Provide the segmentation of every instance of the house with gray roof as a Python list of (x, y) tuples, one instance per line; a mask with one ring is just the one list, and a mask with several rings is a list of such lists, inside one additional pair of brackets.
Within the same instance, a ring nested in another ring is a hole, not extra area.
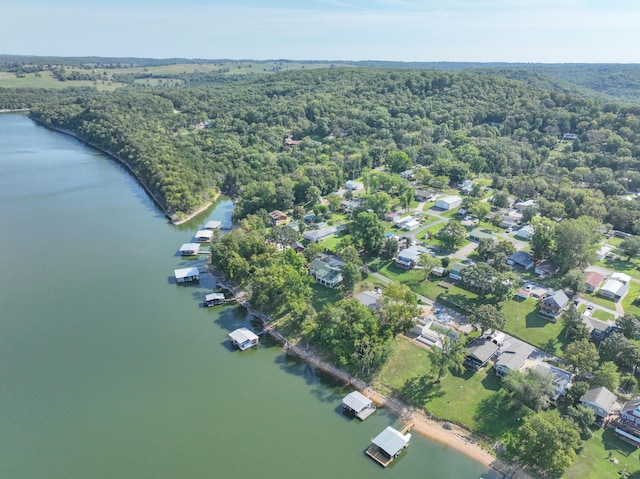
[(541, 299), (539, 303), (539, 313), (547, 317), (550, 321), (555, 322), (569, 302), (569, 299), (562, 290), (557, 290)]
[(395, 264), (399, 267), (405, 269), (410, 269), (414, 267), (417, 263), (420, 256), (425, 250), (424, 248), (417, 246), (412, 246), (410, 247), (399, 251), (395, 259)]
[(488, 363), (498, 352), (499, 346), (489, 339), (487, 338), (478, 338), (467, 347), (468, 353), (465, 357), (463, 364), (468, 369), (474, 371), (478, 371)]
[(528, 270), (534, 267), (535, 263), (530, 253), (523, 251), (516, 251), (506, 261), (508, 265), (519, 267), (523, 268), (524, 270)]
[(573, 375), (567, 371), (543, 361), (535, 365), (537, 371), (541, 374), (551, 376), (554, 390), (548, 395), (555, 403), (561, 396), (565, 396), (573, 378)]
[(314, 230), (308, 230), (303, 233), (303, 238), (312, 243), (317, 243), (334, 235), (338, 233), (338, 227), (333, 226), (326, 227)]
[(510, 371), (521, 371), (523, 370), (528, 359), (534, 353), (535, 349), (534, 347), (522, 341), (517, 341), (503, 351), (495, 362), (495, 372), (497, 376), (502, 377)]
[(605, 387), (600, 386), (590, 388), (584, 395), (580, 397), (580, 403), (585, 407), (592, 409), (594, 412), (597, 420), (602, 420), (610, 414), (617, 399), (616, 395)]
[(341, 268), (333, 266), (326, 262), (319, 259), (314, 259), (310, 265), (309, 274), (314, 277), (317, 283), (332, 288), (338, 285), (342, 280)]

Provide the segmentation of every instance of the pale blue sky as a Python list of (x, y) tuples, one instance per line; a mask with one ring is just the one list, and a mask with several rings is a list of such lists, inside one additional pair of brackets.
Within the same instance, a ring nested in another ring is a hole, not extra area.
[(640, 63), (640, 0), (278, 0), (102, 0), (0, 0), (0, 53), (66, 56), (107, 56), (255, 59), (368, 60), (425, 61), (586, 62)]

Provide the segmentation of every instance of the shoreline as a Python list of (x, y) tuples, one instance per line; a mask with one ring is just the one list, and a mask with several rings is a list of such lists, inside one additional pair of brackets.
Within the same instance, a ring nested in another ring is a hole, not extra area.
[[(115, 154), (92, 143), (80, 137), (72, 131), (46, 124), (39, 119), (30, 116), (31, 120), (46, 128), (72, 137), (85, 144), (101, 152), (120, 163), (131, 174), (150, 197), (152, 200), (174, 226), (184, 224), (209, 208), (218, 200), (221, 194), (218, 192), (213, 200), (206, 203), (194, 211), (183, 218), (177, 219), (174, 214), (170, 214), (162, 204), (161, 202), (140, 177), (136, 173), (127, 161)], [(22, 110), (0, 110), (0, 113), (10, 113), (24, 111), (31, 111), (28, 109)]]
[[(427, 415), (426, 411), (410, 407), (398, 400), (381, 394), (365, 382), (326, 362), (313, 352), (289, 341), (277, 331), (272, 324), (269, 317), (252, 309), (245, 299), (246, 293), (237, 290), (218, 275), (208, 263), (209, 271), (215, 279), (217, 286), (232, 293), (237, 299), (237, 304), (246, 309), (248, 313), (261, 321), (266, 332), (272, 337), (283, 344), (283, 349), (286, 354), (291, 354), (310, 364), (336, 379), (340, 380), (369, 397), (377, 406), (386, 408), (405, 422), (413, 424), (412, 430), (429, 439), (456, 450), (486, 467), (506, 477), (517, 479), (534, 479), (530, 475), (515, 466), (510, 465), (502, 461), (482, 447), (472, 439), (470, 431), (459, 426), (443, 420), (439, 420)], [(451, 429), (444, 429), (444, 423), (451, 425)]]

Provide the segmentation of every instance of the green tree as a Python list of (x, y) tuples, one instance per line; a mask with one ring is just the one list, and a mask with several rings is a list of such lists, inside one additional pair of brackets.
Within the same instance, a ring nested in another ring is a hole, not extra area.
[(409, 211), (411, 203), (412, 202), (415, 195), (415, 189), (411, 188), (406, 188), (400, 195), (400, 202), (402, 207), (405, 211)]
[(566, 410), (566, 416), (573, 421), (578, 428), (582, 440), (589, 440), (592, 436), (591, 426), (593, 425), (595, 418), (595, 414), (593, 409), (580, 405), (575, 406), (569, 405)]
[(594, 376), (591, 383), (595, 386), (603, 386), (613, 392), (617, 390), (620, 384), (620, 374), (616, 365), (616, 364), (610, 361), (604, 361), (594, 373)]
[(580, 269), (575, 268), (568, 271), (565, 275), (562, 280), (562, 285), (577, 294), (581, 293), (585, 291), (585, 282), (584, 275)]
[(513, 441), (516, 456), (524, 464), (528, 465), (537, 470), (555, 475), (559, 475), (572, 463), (576, 456), (576, 451), (580, 444), (580, 437), (573, 422), (562, 418), (556, 409), (542, 413), (527, 415), (517, 432), (517, 440)]
[(342, 278), (341, 287), (345, 294), (351, 294), (355, 286), (361, 279), (360, 271), (358, 266), (352, 262), (347, 262), (342, 265), (341, 270)]
[(462, 281), (472, 289), (478, 292), (478, 293), (482, 299), (489, 293), (493, 291), (495, 286), (495, 282), (498, 274), (494, 268), (487, 263), (475, 263), (461, 270)]
[(565, 361), (575, 373), (587, 373), (592, 371), (597, 366), (599, 358), (598, 350), (596, 348), (594, 344), (587, 340), (577, 340), (568, 345), (565, 351), (564, 357)]
[(446, 248), (452, 249), (462, 244), (467, 235), (466, 229), (458, 221), (449, 221), (444, 227), (440, 229), (436, 235), (436, 237), (442, 244)]
[(334, 212), (340, 209), (342, 201), (342, 199), (338, 194), (332, 193), (331, 192), (326, 198), (329, 204), (329, 209), (333, 212)]
[(385, 239), (385, 232), (383, 224), (375, 213), (363, 211), (358, 213), (351, 223), (350, 230), (355, 243), (367, 253), (374, 255), (378, 255), (382, 249)]
[(399, 249), (399, 244), (398, 240), (394, 237), (390, 237), (385, 240), (382, 252), (382, 257), (386, 259), (392, 259), (398, 255)]
[(555, 249), (555, 230), (556, 224), (550, 219), (540, 217), (542, 218), (534, 218), (532, 221), (534, 232), (530, 239), (531, 251), (533, 256), (537, 261), (551, 257)]
[(475, 216), (480, 220), (484, 220), (484, 219), (490, 212), (490, 205), (483, 201), (475, 201), (469, 205), (467, 209), (468, 212)]
[(425, 276), (425, 280), (429, 275), (433, 268), (440, 265), (440, 260), (430, 254), (426, 253), (422, 253), (418, 259), (418, 265), (423, 269)]
[(630, 261), (632, 257), (637, 256), (640, 252), (640, 236), (630, 236), (623, 241), (620, 245), (620, 249), (627, 255), (627, 261)]
[(560, 273), (564, 273), (573, 268), (583, 268), (594, 261), (598, 243), (602, 236), (599, 230), (599, 224), (594, 218), (587, 216), (583, 216), (576, 219), (568, 219), (563, 221), (556, 226), (554, 238), (555, 246), (553, 254), (553, 258), (559, 268)]
[(418, 316), (420, 312), (417, 301), (417, 297), (408, 286), (400, 283), (392, 282), (384, 289), (380, 307), (377, 310), (383, 332), (387, 333), (388, 337), (392, 338), (401, 333), (406, 333), (413, 327), (414, 319)]
[(509, 370), (507, 374), (502, 378), (502, 385), (506, 390), (510, 392), (513, 398), (520, 403), (528, 407), (537, 411), (548, 408), (551, 402), (550, 395), (554, 390), (553, 379), (551, 375), (538, 372), (536, 368), (529, 368), (524, 373), (517, 370)]
[(600, 343), (600, 354), (603, 359), (607, 361), (613, 361), (617, 366), (631, 368), (639, 362), (638, 347), (635, 343), (627, 338), (621, 332), (616, 332)]
[(579, 325), (583, 324), (580, 313), (572, 302), (567, 309), (561, 316), (565, 331), (565, 339), (571, 335), (575, 335)]
[(638, 317), (630, 314), (625, 314), (616, 318), (616, 325), (620, 330), (621, 333), (627, 338), (633, 340), (637, 340), (640, 336), (640, 322), (638, 319)]
[(482, 332), (489, 330), (501, 330), (505, 327), (507, 319), (503, 311), (494, 305), (490, 304), (484, 304), (477, 307), (470, 317), (469, 322), (479, 329)]
[(394, 173), (398, 173), (410, 169), (413, 163), (411, 159), (404, 151), (396, 150), (397, 151), (392, 151), (388, 154), (387, 163), (390, 171)]
[(463, 362), (466, 355), (466, 348), (464, 344), (459, 338), (450, 336), (446, 334), (439, 334), (441, 344), (441, 348), (435, 347), (431, 348), (428, 352), (431, 365), (437, 376), (435, 382), (440, 382), (447, 370), (452, 370), (456, 372), (462, 372), (464, 369)]

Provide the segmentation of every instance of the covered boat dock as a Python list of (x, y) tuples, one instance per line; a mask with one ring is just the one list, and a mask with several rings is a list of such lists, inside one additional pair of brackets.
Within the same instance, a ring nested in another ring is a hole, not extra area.
[(352, 414), (360, 420), (364, 420), (375, 412), (376, 408), (372, 400), (357, 391), (353, 391), (343, 398), (343, 407), (344, 411)]
[(407, 432), (413, 425), (407, 425), (401, 432), (389, 426), (377, 436), (372, 439), (372, 443), (366, 451), (366, 454), (377, 462), (383, 467), (387, 467), (395, 458), (399, 456), (402, 451), (408, 447), (412, 435)]
[(174, 270), (174, 275), (177, 283), (183, 283), (188, 282), (199, 281), (200, 272), (198, 267), (192, 267), (188, 268), (178, 269)]
[(205, 296), (204, 303), (205, 306), (209, 307), (225, 303), (226, 299), (223, 293), (210, 293)]
[(231, 341), (234, 346), (241, 350), (245, 350), (249, 348), (258, 344), (259, 337), (254, 333), (247, 328), (239, 328), (232, 332), (228, 335)]

